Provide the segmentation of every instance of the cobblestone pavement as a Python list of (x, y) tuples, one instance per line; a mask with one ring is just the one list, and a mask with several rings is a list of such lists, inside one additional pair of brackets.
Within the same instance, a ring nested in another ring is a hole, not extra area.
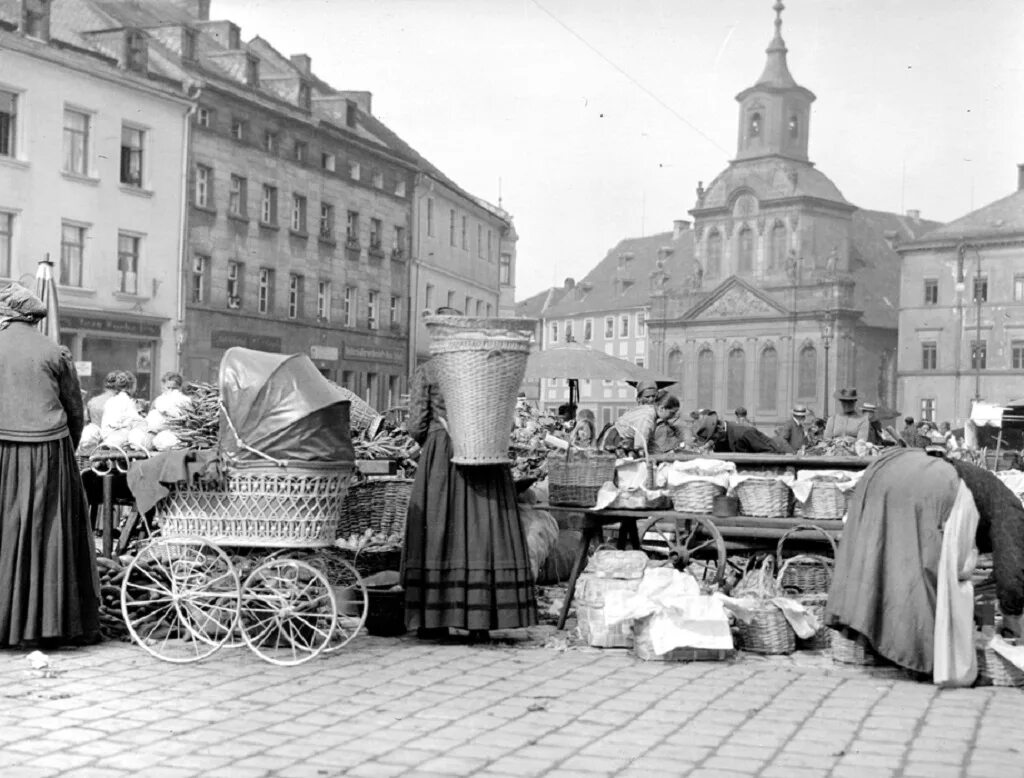
[(745, 658), (725, 663), (643, 663), (621, 650), (571, 649), (542, 637), (525, 644), (468, 646), (362, 636), (340, 652), (289, 669), (266, 664), (243, 649), (225, 650), (197, 665), (173, 665), (154, 660), (137, 647), (120, 643), (50, 653), (51, 667), (33, 671), (24, 652), (0, 652), (0, 773), (7, 778), (39, 776), (182, 778), (409, 776), (748, 776), (799, 778), (803, 776), (970, 776), (1001, 778), (1024, 776), (1024, 692), (1002, 688), (946, 691), (894, 677), (830, 664), (824, 657)]

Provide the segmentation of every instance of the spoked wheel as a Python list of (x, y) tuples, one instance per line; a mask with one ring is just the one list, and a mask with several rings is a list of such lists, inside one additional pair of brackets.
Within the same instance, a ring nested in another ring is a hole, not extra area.
[(316, 657), (330, 645), (337, 625), (337, 606), (334, 593), (325, 575), (309, 564), (295, 559), (273, 557), (253, 570), (242, 585), (239, 625), (243, 639), (253, 652), (270, 663), (284, 666), (297, 665)]
[(720, 585), (724, 580), (727, 564), (725, 541), (712, 521), (704, 518), (679, 516), (674, 518), (653, 518), (641, 524), (639, 531), (642, 549), (652, 558), (663, 560), (679, 570), (691, 572), (704, 585)]
[(158, 538), (146, 545), (127, 567), (121, 590), (121, 606), (126, 625), (134, 641), (155, 657), (172, 663), (190, 663), (206, 658), (222, 647), (234, 631), (239, 612), (239, 577), (228, 556), (217, 546), (197, 538)]

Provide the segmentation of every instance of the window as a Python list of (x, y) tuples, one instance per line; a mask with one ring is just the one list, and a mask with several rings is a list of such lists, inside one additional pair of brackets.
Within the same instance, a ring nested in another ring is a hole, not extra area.
[(791, 114), (788, 121), (788, 128), (790, 137), (794, 139), (799, 138), (799, 116), (796, 114)]
[(614, 338), (614, 317), (606, 317), (604, 324), (604, 336), (605, 340)]
[(924, 279), (924, 305), (934, 305), (938, 303), (938, 279)]
[(370, 234), (369, 238), (370, 242), (370, 249), (379, 250), (382, 248), (382, 221), (377, 218), (371, 218), (370, 223)]
[(210, 125), (210, 112), (208, 108), (202, 107), (198, 107), (196, 115), (196, 124), (201, 127), (208, 128)]
[(399, 298), (396, 296), (391, 296), (389, 304), (389, 323), (392, 328), (394, 328), (398, 326), (400, 322), (400, 317)]
[(574, 339), (574, 328), (572, 319), (565, 322), (565, 330), (564, 328), (566, 342), (572, 342)]
[(393, 254), (399, 257), (404, 256), (404, 251), (406, 243), (405, 234), (405, 228), (401, 226), (396, 225), (394, 229), (394, 239)]
[(378, 397), (378, 373), (368, 372), (365, 396), (365, 401), (375, 407), (379, 406)]
[(123, 233), (118, 234), (118, 271), (119, 283), (118, 288), (120, 292), (137, 296), (139, 289), (138, 274), (139, 257), (141, 238)]
[(760, 112), (753, 112), (750, 116), (748, 124), (748, 138), (755, 138), (760, 135), (762, 118)]
[(278, 134), (272, 131), (268, 130), (264, 132), (264, 150), (269, 153), (276, 154), (279, 148), (279, 143)]
[(645, 367), (645, 361), (643, 357), (636, 357), (634, 361), (637, 366), (642, 368)]
[(246, 199), (247, 182), (245, 178), (233, 174), (231, 176), (229, 198), (229, 214), (244, 218), (246, 215)]
[(320, 239), (326, 241), (332, 241), (334, 238), (334, 207), (331, 203), (321, 202), (319, 226), (318, 234)]
[(17, 124), (17, 94), (0, 89), (0, 156), (7, 156), (12, 157), (16, 156), (17, 148), (16, 144), (17, 136), (16, 132)]
[(359, 162), (349, 162), (349, 172), (351, 180), (359, 181), (361, 176), (361, 168)]
[(202, 208), (209, 208), (212, 197), (213, 169), (204, 165), (196, 165), (194, 201), (195, 206)]
[(732, 348), (727, 356), (726, 391), (726, 405), (730, 409), (745, 404), (745, 376), (746, 356), (743, 348)]
[(201, 254), (196, 254), (193, 258), (191, 278), (191, 301), (194, 303), (203, 303), (207, 302), (207, 275), (209, 268), (209, 257)]
[(707, 239), (707, 273), (709, 277), (714, 278), (718, 277), (721, 273), (722, 243), (722, 238), (721, 234), (716, 230), (710, 233)]
[(357, 123), (358, 110), (355, 102), (351, 101), (346, 101), (346, 126), (351, 127), (355, 127)]
[(470, 316), (472, 309), (472, 299), (468, 294), (465, 298), (463, 310), (466, 316)]
[(456, 246), (456, 213), (454, 209), (450, 209), (449, 232), (449, 242), (452, 247)]
[(468, 243), (467, 218), (464, 214), (461, 218), (461, 247), (464, 251), (468, 249)]
[(559, 339), (559, 322), (550, 322), (550, 342), (557, 343)]
[(334, 172), (336, 168), (336, 156), (332, 153), (324, 152), (321, 156), (321, 165), (322, 169), (330, 172)]
[(430, 284), (425, 284), (425, 308), (432, 312), (434, 307), (434, 286)]
[(387, 398), (386, 407), (390, 408), (395, 406), (398, 399), (398, 376), (389, 376), (388, 379)]
[(491, 303), (487, 303), (486, 306), (486, 315), (488, 318), (492, 316), (492, 311), (493, 311)]
[(984, 370), (987, 366), (987, 342), (983, 340), (979, 341), (971, 340), (971, 369), (976, 370)]
[(800, 352), (798, 362), (798, 383), (797, 395), (801, 398), (815, 398), (817, 393), (817, 352), (815, 347), (811, 345), (805, 345)]
[(489, 228), (487, 231), (487, 247), (486, 258), (489, 262), (493, 260), (492, 245), (492, 232)]
[(937, 342), (922, 342), (922, 370), (937, 370)]
[(238, 141), (244, 141), (245, 135), (246, 124), (244, 120), (237, 118), (232, 118), (231, 123), (231, 136)]
[(346, 232), (346, 239), (351, 243), (358, 244), (359, 238), (359, 216), (358, 212), (349, 210), (347, 211)]
[(181, 42), (181, 55), (184, 60), (191, 61), (195, 59), (196, 43), (196, 35), (194, 31), (183, 27)]
[(65, 109), (63, 131), (64, 171), (84, 176), (88, 174), (88, 159), (90, 136), (90, 115), (70, 109)]
[(975, 302), (987, 302), (988, 290), (988, 286), (987, 277), (974, 277), (972, 286), (973, 290), (972, 299)]
[(646, 315), (645, 311), (639, 311), (636, 315), (636, 337), (646, 337)]
[(456, 293), (450, 289), (447, 293), (447, 307), (451, 308), (455, 308), (455, 301)]
[(367, 325), (370, 330), (374, 330), (378, 329), (377, 308), (378, 292), (374, 291), (369, 291), (367, 299)]
[(714, 398), (715, 370), (715, 363), (713, 351), (709, 348), (704, 348), (699, 351), (697, 361), (697, 402), (699, 407), (708, 408), (713, 408), (715, 404)]
[(1011, 341), (1011, 365), (1013, 369), (1024, 369), (1024, 341), (1020, 340)]
[(277, 225), (277, 190), (275, 186), (263, 185), (262, 189), (260, 222), (266, 225)]
[(406, 195), (406, 183), (403, 179), (397, 183), (395, 191), (396, 196), (404, 198)]
[(240, 309), (242, 301), (242, 280), (244, 276), (244, 268), (243, 264), (234, 260), (227, 262), (227, 307), (231, 309)]
[(483, 301), (478, 299), (475, 305), (475, 315), (478, 317), (482, 316), (483, 306)]
[(13, 228), (14, 214), (8, 213), (0, 212), (0, 278), (10, 278), (12, 268), (13, 246)]
[(307, 229), (307, 197), (293, 193), (293, 200), (291, 220), (291, 228), (293, 232), (306, 233)]
[(767, 347), (761, 352), (759, 377), (758, 409), (775, 410), (777, 406), (778, 366), (778, 355), (776, 349), (772, 347)]
[(935, 422), (937, 413), (936, 400), (932, 398), (922, 398), (920, 406), (920, 420)]
[(293, 148), (293, 161), (303, 164), (306, 162), (308, 154), (308, 145), (305, 141), (295, 140)]
[(258, 58), (251, 56), (246, 56), (246, 84), (250, 86), (259, 86), (260, 77), (260, 69), (259, 67), (260, 63)]
[(769, 268), (773, 270), (784, 269), (787, 250), (787, 240), (786, 227), (780, 222), (776, 222), (771, 232), (770, 237)]
[(300, 108), (307, 110), (309, 110), (311, 106), (311, 99), (312, 95), (310, 85), (303, 83), (299, 85), (297, 98), (297, 102)]
[(750, 272), (753, 267), (753, 254), (754, 248), (753, 231), (748, 227), (744, 227), (739, 234), (738, 239), (737, 272)]
[(344, 289), (343, 306), (343, 322), (345, 326), (350, 327), (354, 325), (356, 288), (349, 286)]
[(303, 290), (304, 280), (302, 276), (297, 274), (289, 274), (288, 318), (292, 319), (296, 319), (300, 317), (302, 313), (303, 301)]
[(434, 235), (434, 202), (432, 198), (427, 198), (427, 208), (426, 217), (427, 223), (426, 228), (428, 236), (433, 237)]
[(143, 144), (144, 134), (142, 130), (123, 126), (121, 134), (120, 183), (137, 187), (142, 187), (143, 163)]
[(273, 292), (274, 270), (267, 268), (261, 268), (259, 272), (258, 299), (258, 312), (262, 314), (268, 314), (273, 306)]
[(373, 175), (372, 181), (374, 188), (383, 189), (384, 185), (384, 180), (383, 173), (379, 171), (375, 171)]
[(504, 285), (511, 285), (512, 258), (510, 254), (503, 253), (500, 258), (499, 265), (499, 284)]
[(483, 257), (483, 250), (484, 246), (483, 241), (483, 229), (482, 225), (478, 225), (477, 232), (477, 249), (478, 257)]
[(83, 265), (86, 227), (63, 223), (62, 227), (61, 250), (61, 259), (59, 271), (59, 284), (64, 286), (83, 287)]
[(585, 319), (583, 329), (583, 338), (584, 342), (589, 342), (593, 340), (593, 319)]
[(629, 337), (630, 329), (630, 317), (627, 313), (620, 316), (619, 329), (619, 337), (624, 338)]

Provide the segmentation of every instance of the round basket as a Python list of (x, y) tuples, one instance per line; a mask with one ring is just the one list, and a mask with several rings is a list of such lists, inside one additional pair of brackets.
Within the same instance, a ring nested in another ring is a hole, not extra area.
[(726, 490), (720, 485), (706, 481), (693, 480), (687, 482), (671, 491), (674, 511), (704, 514), (709, 514), (713, 512), (715, 498), (724, 495)]
[[(786, 531), (781, 537), (777, 546), (776, 557), (779, 584), (782, 589), (797, 594), (810, 594), (827, 593), (830, 586), (837, 548), (832, 537), (819, 526), (812, 524), (799, 524)], [(797, 532), (810, 530), (820, 533), (829, 544), (832, 554), (831, 559), (818, 555), (798, 555), (784, 561), (783, 554), (785, 543)]]
[(833, 661), (845, 664), (868, 666), (886, 664), (885, 660), (874, 651), (863, 636), (849, 630), (838, 630), (830, 629), (830, 648)]
[(841, 490), (834, 482), (826, 481), (813, 481), (807, 500), (802, 503), (794, 500), (794, 516), (811, 519), (841, 519), (846, 513), (849, 494)]
[(513, 423), (517, 392), (524, 378), (530, 343), (536, 321), (531, 319), (482, 319), (448, 316), (426, 316), (426, 323), (432, 337), (431, 349), (437, 380), (446, 403), (448, 429), (452, 439), (454, 463), (465, 466), (508, 463), (509, 432)]
[(768, 601), (764, 601), (753, 611), (754, 615), (750, 624), (739, 621), (738, 626), (741, 648), (746, 651), (763, 654), (790, 654), (796, 649), (796, 635), (779, 607)]
[(408, 505), (414, 480), (400, 477), (382, 477), (369, 479), (351, 485), (342, 504), (337, 530), (337, 537), (346, 538), (353, 534), (361, 535), (368, 529), (390, 536), (397, 535), (404, 538)]
[(831, 638), (834, 631), (824, 626), (823, 618), (827, 600), (827, 594), (798, 595), (795, 599), (805, 607), (807, 611), (813, 615), (819, 624), (819, 630), (809, 638), (796, 638), (797, 650), (827, 650), (831, 644)]
[(735, 494), (738, 499), (740, 515), (773, 518), (783, 518), (791, 515), (790, 509), (792, 497), (791, 491), (787, 485), (779, 479), (771, 477), (756, 477), (746, 479), (736, 486)]
[[(1007, 687), (1024, 688), (1024, 672), (1015, 666), (991, 648), (986, 646), (977, 648), (978, 680), (978, 685), (987, 685)], [(1017, 644), (1013, 641), (1007, 641), (1014, 645)]]

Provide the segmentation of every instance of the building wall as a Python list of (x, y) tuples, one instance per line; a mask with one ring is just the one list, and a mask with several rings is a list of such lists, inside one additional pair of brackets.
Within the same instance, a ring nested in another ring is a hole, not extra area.
[[(81, 283), (60, 285), (58, 292), (62, 316), (62, 337), (80, 364), (82, 387), (90, 392), (100, 387), (104, 373), (116, 368), (137, 372), (141, 397), (158, 388), (160, 372), (175, 368), (175, 339), (172, 325), (176, 319), (182, 227), (182, 179), (187, 101), (169, 84), (165, 89), (125, 74), (109, 63), (0, 33), (0, 88), (18, 93), (17, 159), (0, 157), (0, 211), (14, 214), (13, 259), (10, 279), (31, 280), (39, 261), (49, 255), (59, 276), (63, 221), (86, 228)], [(65, 106), (89, 115), (88, 170), (86, 177), (63, 172), (63, 131)], [(125, 123), (144, 131), (142, 187), (120, 184), (121, 130)], [(121, 230), (141, 238), (136, 294), (119, 292), (118, 237)]]

